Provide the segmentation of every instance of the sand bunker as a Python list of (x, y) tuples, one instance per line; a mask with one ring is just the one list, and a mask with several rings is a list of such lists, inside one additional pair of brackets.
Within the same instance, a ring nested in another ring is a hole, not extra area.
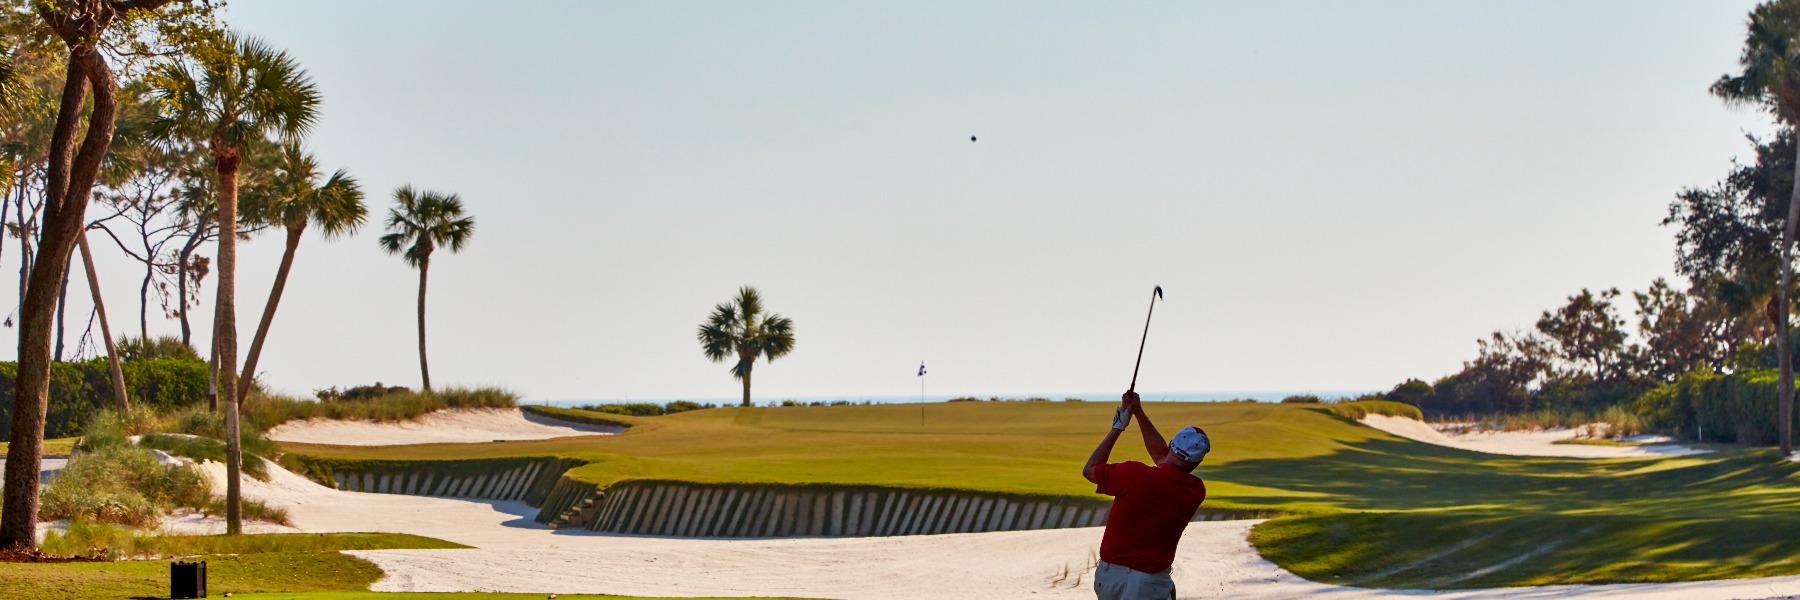
[(285, 423), (270, 430), (266, 437), (276, 441), (315, 444), (370, 446), (445, 443), (471, 443), (543, 439), (574, 436), (616, 434), (623, 428), (570, 423), (526, 413), (516, 408), (504, 409), (456, 409), (431, 412), (416, 420), (399, 422), (348, 421), (317, 419)]
[(1422, 442), (1486, 453), (1525, 456), (1588, 458), (1615, 458), (1693, 454), (1707, 452), (1673, 444), (1656, 444), (1632, 446), (1603, 446), (1576, 444), (1557, 444), (1556, 441), (1574, 439), (1580, 432), (1575, 429), (1561, 429), (1530, 431), (1485, 431), (1469, 433), (1448, 433), (1423, 422), (1408, 418), (1372, 414), (1361, 419), (1362, 423), (1392, 434)]
[[(319, 485), (270, 463), (270, 482), (243, 481), (244, 496), (287, 508), (297, 529), (309, 532), (385, 531), (423, 535), (471, 545), (476, 549), (350, 551), (378, 565), (387, 573), (372, 589), (379, 591), (492, 591), (664, 595), (786, 596), (858, 599), (1092, 598), (1091, 570), (1102, 529), (1092, 528), (873, 538), (700, 539), (638, 537), (546, 528), (531, 520), (538, 510), (518, 502), (480, 501), (339, 491)], [(1687, 583), (1548, 587), (1429, 592), (1345, 588), (1308, 582), (1262, 559), (1246, 539), (1255, 521), (1195, 522), (1186, 529), (1174, 574), (1183, 597), (1262, 599), (1324, 597), (1360, 600), (1425, 596), (1457, 600), (1576, 598), (1626, 598), (1720, 600), (1800, 593), (1800, 576)], [(223, 467), (214, 462), (200, 466), (223, 490)]]

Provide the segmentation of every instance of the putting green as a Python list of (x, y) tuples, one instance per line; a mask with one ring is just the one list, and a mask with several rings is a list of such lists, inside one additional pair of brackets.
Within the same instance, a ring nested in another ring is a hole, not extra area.
[[(1291, 515), (1260, 525), (1252, 539), (1267, 557), (1311, 580), (1362, 585), (1448, 588), (1569, 582), (1658, 581), (1800, 573), (1800, 543), (1782, 532), (1800, 531), (1800, 464), (1782, 460), (1769, 450), (1742, 450), (1672, 458), (1589, 460), (1489, 455), (1429, 445), (1392, 436), (1314, 407), (1247, 403), (1151, 403), (1147, 409), (1167, 435), (1188, 423), (1208, 429), (1216, 448), (1199, 472), (1209, 483), (1209, 507), (1283, 510)], [(711, 409), (632, 421), (637, 425), (622, 435), (520, 442), (379, 447), (285, 445), (287, 451), (342, 462), (569, 455), (589, 462), (568, 475), (600, 486), (637, 478), (712, 483), (777, 483), (878, 485), (1093, 497), (1093, 488), (1079, 474), (1080, 465), (1106, 429), (1113, 406), (1107, 403), (973, 402), (926, 405), (921, 426), (919, 405)], [(1147, 460), (1134, 428), (1126, 433), (1113, 460)]]

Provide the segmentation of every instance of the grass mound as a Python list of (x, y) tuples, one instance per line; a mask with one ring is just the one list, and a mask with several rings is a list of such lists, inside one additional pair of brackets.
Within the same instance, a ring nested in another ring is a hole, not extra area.
[(1420, 409), (1415, 406), (1399, 402), (1376, 400), (1357, 400), (1359, 401), (1343, 402), (1328, 405), (1331, 412), (1352, 420), (1359, 420), (1372, 414), (1406, 418), (1423, 421), (1424, 417)]

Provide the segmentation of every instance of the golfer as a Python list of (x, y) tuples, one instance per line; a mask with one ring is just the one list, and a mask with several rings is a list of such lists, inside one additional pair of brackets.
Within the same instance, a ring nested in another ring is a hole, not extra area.
[[(1093, 585), (1099, 600), (1174, 600), (1175, 589), (1170, 570), (1180, 538), (1207, 494), (1203, 481), (1191, 473), (1210, 450), (1210, 440), (1201, 428), (1189, 426), (1177, 433), (1171, 443), (1166, 443), (1144, 412), (1138, 394), (1129, 390), (1122, 398), (1122, 405), (1115, 412), (1111, 429), (1084, 465), (1083, 476), (1097, 485), (1097, 492), (1115, 498), (1107, 519)], [(1107, 463), (1114, 445), (1135, 414), (1147, 451), (1155, 463), (1154, 467), (1134, 461)]]

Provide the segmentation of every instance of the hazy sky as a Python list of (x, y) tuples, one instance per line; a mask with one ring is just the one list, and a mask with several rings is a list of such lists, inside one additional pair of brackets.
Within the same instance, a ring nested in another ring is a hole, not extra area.
[[(433, 260), (429, 316), (435, 382), (510, 386), (533, 399), (718, 398), (738, 393), (724, 366), (704, 360), (693, 334), (712, 306), (748, 283), (798, 326), (795, 352), (755, 371), (757, 397), (915, 394), (917, 362), (928, 362), (930, 393), (1013, 394), (1111, 391), (1127, 385), (1151, 286), (1163, 285), (1139, 388), (1160, 391), (1375, 388), (1454, 372), (1490, 330), (1522, 327), (1581, 287), (1638, 289), (1671, 272), (1672, 231), (1657, 224), (1678, 189), (1718, 179), (1767, 120), (1709, 97), (1706, 86), (1734, 66), (1750, 1), (1586, 2), (940, 3), (242, 2), (229, 4), (229, 22), (288, 50), (311, 72), (326, 100), (310, 144), (327, 168), (345, 167), (364, 182), (377, 219), (402, 183), (461, 194), (479, 227), (466, 252)], [(304, 242), (263, 361), (268, 382), (292, 392), (376, 381), (416, 386), (413, 270), (377, 249), (378, 221), (351, 239)], [(246, 347), (282, 249), (278, 234), (244, 245), (238, 299)], [(110, 249), (101, 274), (117, 329), (134, 330), (136, 269)]]

